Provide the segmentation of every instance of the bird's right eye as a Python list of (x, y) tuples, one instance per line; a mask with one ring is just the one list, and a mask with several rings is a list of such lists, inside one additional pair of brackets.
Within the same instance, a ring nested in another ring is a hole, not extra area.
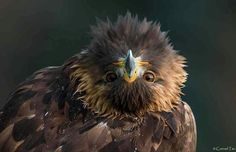
[(108, 82), (112, 82), (116, 80), (117, 78), (117, 76), (115, 72), (112, 72), (110, 71), (106, 73), (105, 80)]
[(156, 78), (156, 77), (155, 73), (151, 71), (148, 71), (144, 73), (143, 78), (148, 82), (155, 82)]

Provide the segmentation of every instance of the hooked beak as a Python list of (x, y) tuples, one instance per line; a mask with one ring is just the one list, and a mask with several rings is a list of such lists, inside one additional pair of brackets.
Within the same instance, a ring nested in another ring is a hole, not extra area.
[(113, 63), (115, 65), (123, 69), (124, 73), (123, 74), (123, 79), (129, 83), (131, 83), (135, 81), (137, 79), (139, 71), (141, 70), (140, 67), (147, 66), (151, 65), (150, 64), (150, 63), (146, 61), (142, 61), (138, 58), (135, 58), (132, 53), (132, 50), (129, 50), (125, 58), (117, 62)]
[(131, 50), (129, 50), (126, 57), (124, 61), (124, 67), (125, 71), (123, 77), (123, 79), (129, 83), (131, 83), (137, 79), (138, 74), (137, 73), (137, 69), (138, 71), (136, 63), (135, 58), (134, 58)]

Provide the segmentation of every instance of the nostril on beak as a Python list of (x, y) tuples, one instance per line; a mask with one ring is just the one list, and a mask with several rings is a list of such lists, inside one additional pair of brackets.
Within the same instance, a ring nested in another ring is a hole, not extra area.
[(132, 73), (128, 74), (128, 77), (131, 78), (132, 77)]

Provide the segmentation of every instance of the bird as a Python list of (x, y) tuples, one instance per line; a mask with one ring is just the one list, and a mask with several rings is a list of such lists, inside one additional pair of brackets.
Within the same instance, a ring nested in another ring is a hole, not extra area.
[(187, 79), (187, 73), (185, 69), (187, 62), (185, 57), (180, 55), (179, 51), (175, 50), (168, 37), (166, 32), (162, 32), (160, 28), (160, 24), (155, 21), (150, 21), (145, 18), (141, 19), (136, 15), (127, 12), (125, 15), (118, 15), (117, 20), (113, 22), (109, 20), (98, 20), (96, 25), (92, 26), (89, 34), (90, 38), (89, 44), (83, 49), (73, 56), (68, 59), (60, 66), (47, 67), (37, 71), (30, 76), (15, 89), (9, 96), (0, 113), (0, 151), (3, 152), (195, 152), (197, 141), (196, 122), (192, 111), (189, 105), (180, 98), (183, 96), (182, 89)]

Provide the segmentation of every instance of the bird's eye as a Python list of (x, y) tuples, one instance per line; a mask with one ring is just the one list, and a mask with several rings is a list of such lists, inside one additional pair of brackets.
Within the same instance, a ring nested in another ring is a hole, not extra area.
[(151, 71), (148, 71), (144, 73), (143, 77), (146, 81), (151, 82), (155, 82), (156, 78), (156, 77), (155, 73)]
[(105, 78), (107, 82), (112, 82), (116, 80), (117, 78), (117, 77), (116, 73), (109, 71), (111, 72), (107, 72)]

